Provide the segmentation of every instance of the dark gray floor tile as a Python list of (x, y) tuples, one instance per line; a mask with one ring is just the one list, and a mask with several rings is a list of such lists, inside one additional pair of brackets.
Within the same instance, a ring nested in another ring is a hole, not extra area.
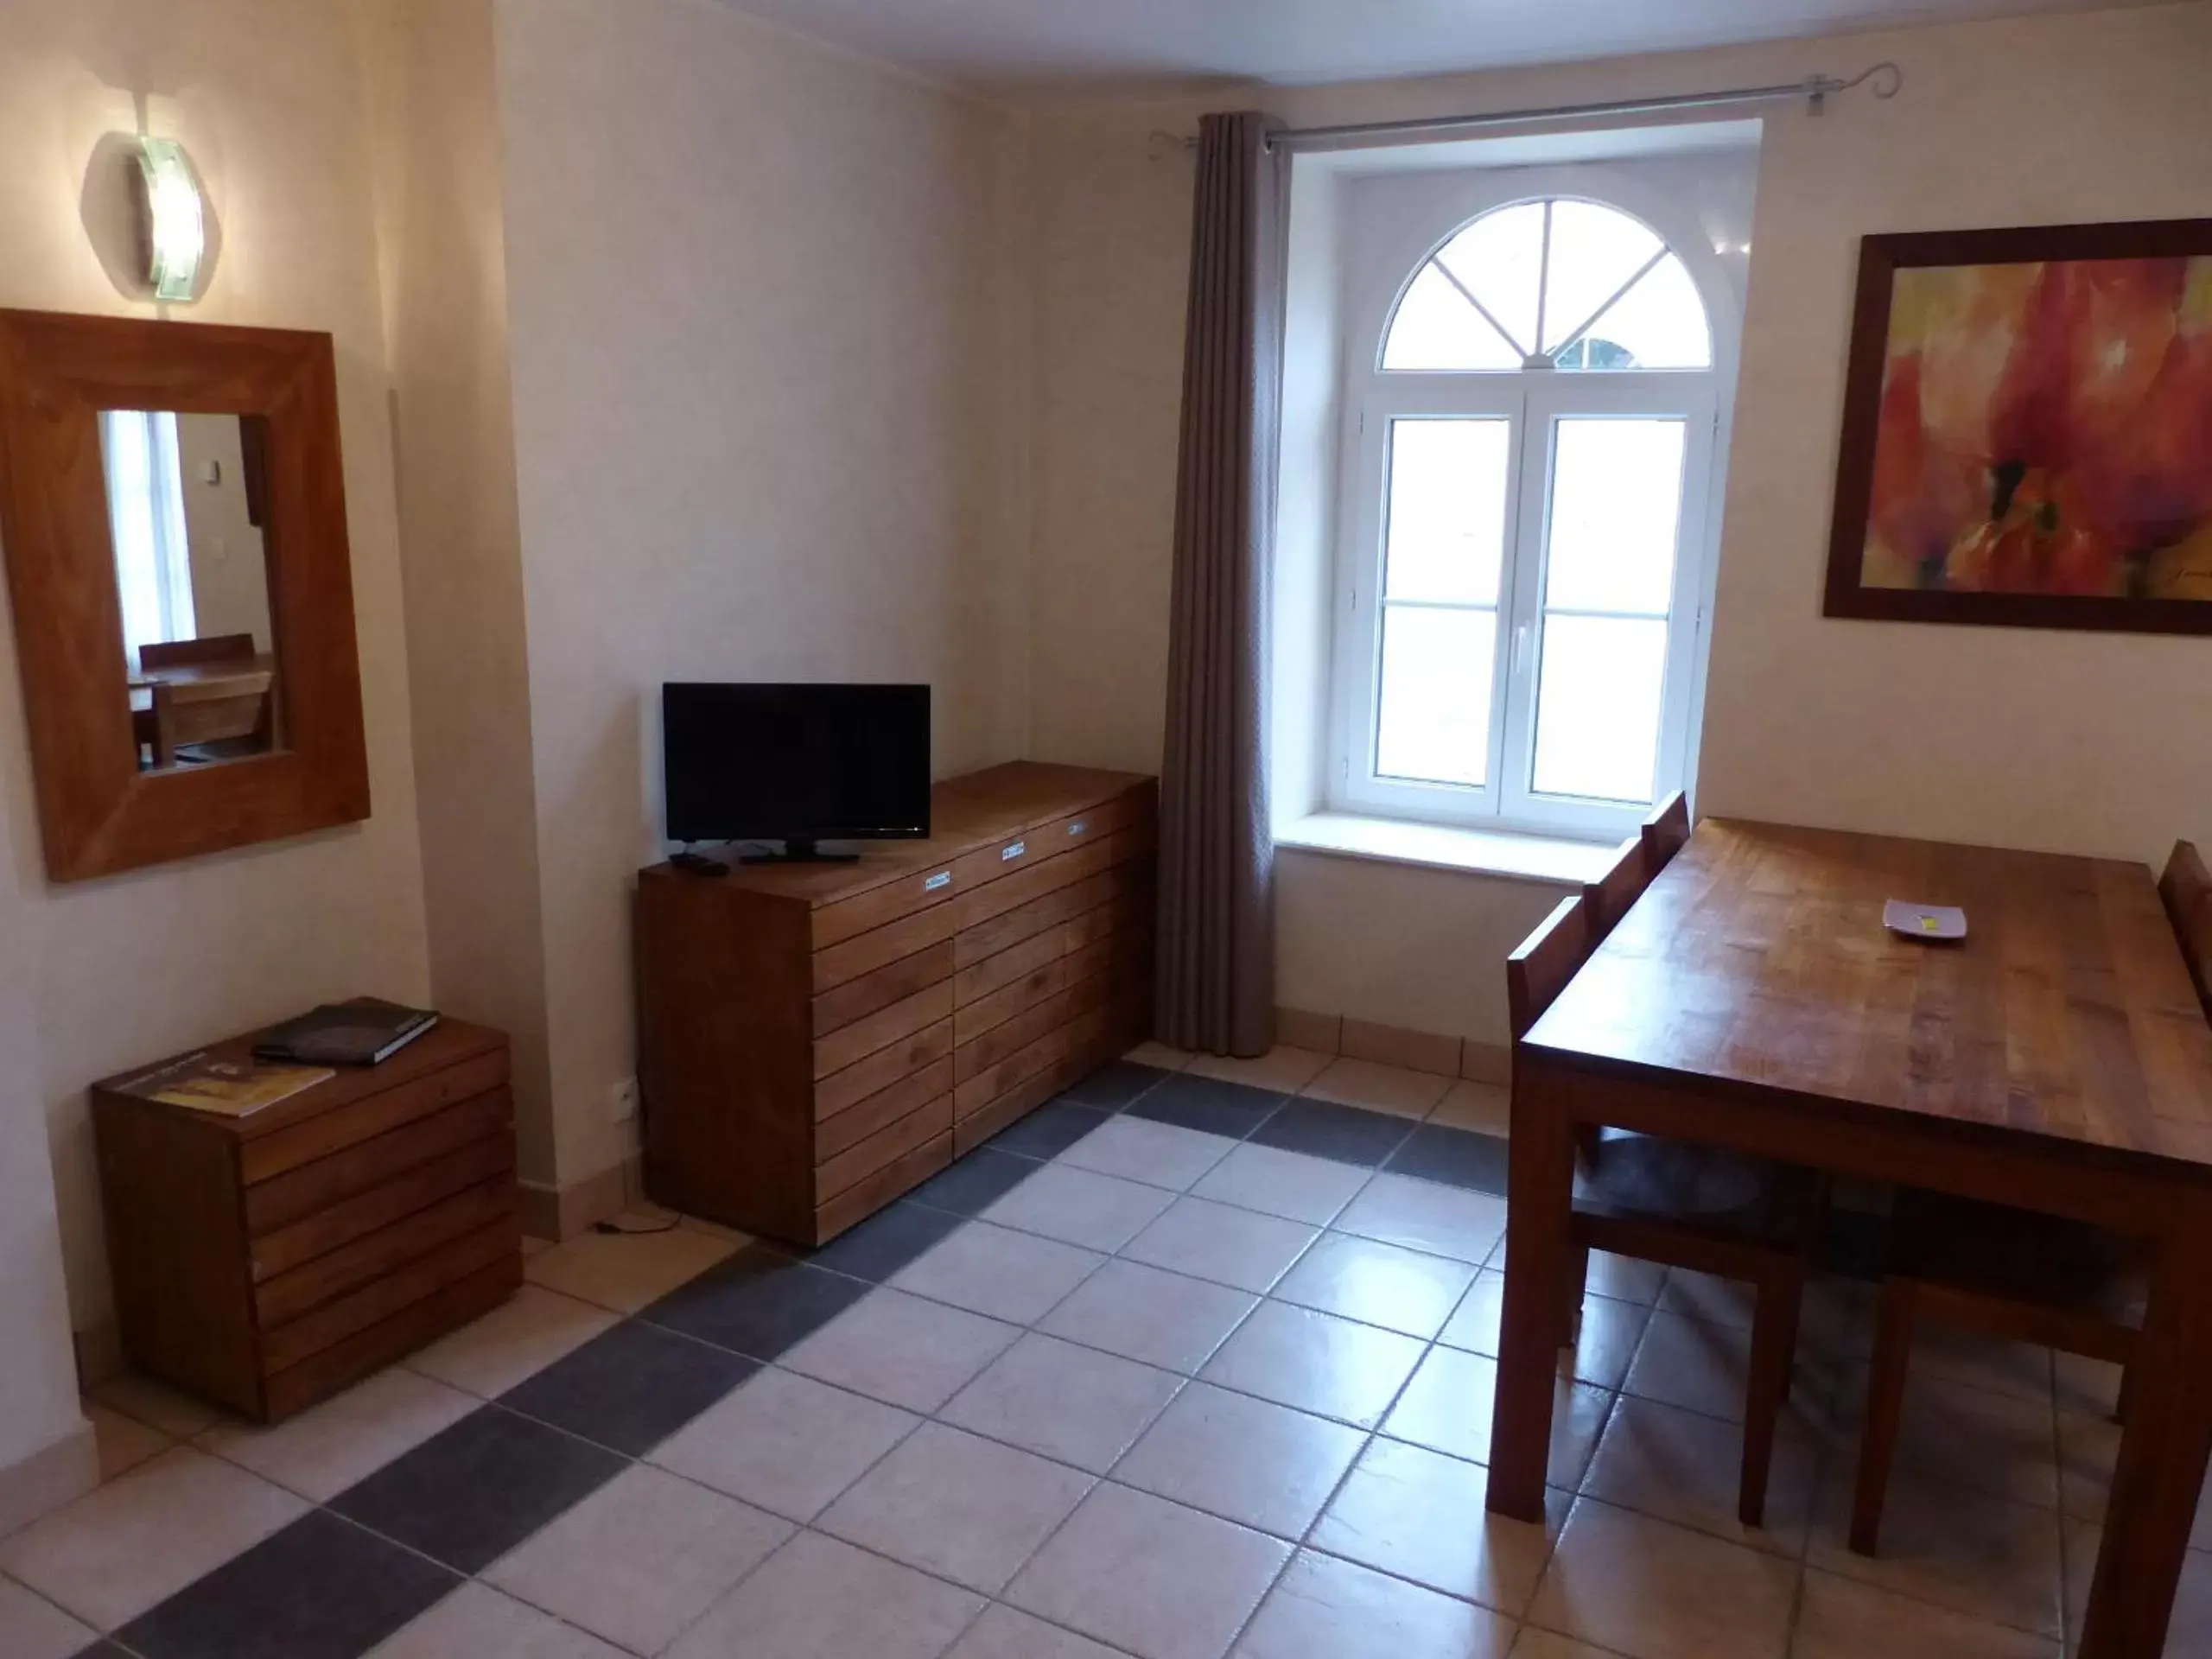
[(366, 1527), (466, 1573), (474, 1573), (629, 1465), (625, 1458), (493, 1404), (480, 1408), (337, 1497), (328, 1507)]
[(1041, 1166), (1035, 1160), (1014, 1156), (986, 1146), (976, 1148), (907, 1194), (912, 1202), (966, 1217), (978, 1215)]
[(1061, 1098), (1040, 1107), (987, 1142), (989, 1147), (1005, 1153), (1041, 1160), (1055, 1158), (1107, 1120), (1110, 1113)]
[(628, 1320), (604, 1332), (501, 1396), (501, 1404), (632, 1457), (642, 1456), (708, 1408), (715, 1404), (760, 1367), (756, 1360), (651, 1325)]
[(1290, 1101), (1255, 1131), (1251, 1138), (1255, 1143), (1370, 1168), (1380, 1166), (1404, 1143), (1416, 1126), (1411, 1120), (1361, 1108), (1301, 1097)]
[(1128, 1060), (1115, 1060), (1107, 1064), (1063, 1091), (1061, 1098), (1106, 1110), (1119, 1110), (1174, 1073)]
[(1179, 1070), (1156, 1089), (1133, 1100), (1124, 1109), (1132, 1117), (1149, 1117), (1156, 1123), (1177, 1123), (1179, 1128), (1194, 1128), (1241, 1141), (1275, 1114), (1288, 1096), (1274, 1091)]
[(1192, 1073), (1174, 1074), (1124, 1109), (1128, 1115), (1238, 1140), (1248, 1137), (1283, 1105), (1286, 1095)]
[(1417, 1127), (1383, 1166), (1388, 1171), (1503, 1196), (1507, 1192), (1508, 1143), (1504, 1138), (1444, 1125), (1431, 1124)]
[(962, 1216), (902, 1201), (881, 1211), (805, 1258), (813, 1266), (879, 1283), (896, 1274), (963, 1224)]
[(645, 1309), (639, 1319), (765, 1362), (773, 1360), (866, 1294), (870, 1285), (861, 1280), (808, 1265), (767, 1246), (750, 1246)]
[[(356, 1659), (459, 1585), (457, 1574), (323, 1510), (308, 1513), (159, 1605), (118, 1632), (118, 1639), (144, 1659)], [(86, 1651), (95, 1655), (123, 1651), (103, 1644)]]

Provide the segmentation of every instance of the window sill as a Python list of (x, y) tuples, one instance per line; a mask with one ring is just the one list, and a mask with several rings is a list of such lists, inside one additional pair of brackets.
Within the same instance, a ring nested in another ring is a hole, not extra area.
[(1499, 831), (1329, 812), (1310, 815), (1276, 831), (1276, 846), (1357, 859), (1469, 873), (1557, 886), (1578, 886), (1602, 876), (1618, 847), (1618, 841), (1599, 842), (1562, 836)]

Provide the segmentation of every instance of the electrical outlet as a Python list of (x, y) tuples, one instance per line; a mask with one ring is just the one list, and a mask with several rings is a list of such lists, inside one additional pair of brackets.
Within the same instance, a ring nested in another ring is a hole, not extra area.
[(618, 1123), (626, 1122), (636, 1117), (639, 1111), (639, 1091), (636, 1079), (631, 1077), (614, 1084), (609, 1096), (610, 1121)]

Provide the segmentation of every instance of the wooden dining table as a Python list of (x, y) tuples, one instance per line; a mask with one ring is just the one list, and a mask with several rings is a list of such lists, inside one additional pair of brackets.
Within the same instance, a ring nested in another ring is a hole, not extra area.
[[(2161, 1652), (2212, 1444), (2212, 1036), (2149, 870), (2139, 864), (1716, 818), (1702, 824), (1514, 1050), (1506, 1277), (1487, 1504), (1494, 1512), (1541, 1521), (1578, 1125), (1600, 1124), (1726, 1147), (1806, 1166), (2018, 1206), (2109, 1227), (2144, 1240), (2151, 1274), (2147, 1308), (2080, 1649), (2083, 1659), (2151, 1659)], [(1900, 938), (1884, 927), (1885, 900), (1963, 908), (1968, 932), (1955, 944)]]

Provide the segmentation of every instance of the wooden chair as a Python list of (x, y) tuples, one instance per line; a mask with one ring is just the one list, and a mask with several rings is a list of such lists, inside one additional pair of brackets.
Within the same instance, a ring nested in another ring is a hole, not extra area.
[(1902, 1417), (1914, 1332), (1923, 1318), (1964, 1330), (2108, 1361), (2124, 1368), (2132, 1363), (2139, 1332), (2144, 1284), (2126, 1242), (2081, 1224), (1996, 1205), (1909, 1191), (1901, 1194), (1891, 1223), (1891, 1264), (1884, 1275), (1848, 1542), (1858, 1554), (1874, 1554)]
[[(139, 646), (140, 674), (150, 679), (148, 709), (133, 711), (134, 737), (150, 752), (150, 765), (162, 770), (185, 759), (208, 759), (215, 753), (200, 746), (238, 746), (246, 753), (273, 746), (275, 721), (274, 671), (261, 662), (251, 634), (237, 633), (168, 642), (148, 642)], [(180, 756), (179, 750), (193, 748), (191, 756)]]
[(254, 639), (251, 633), (237, 633), (168, 642), (146, 642), (138, 647), (142, 670), (149, 671), (240, 660), (251, 662), (257, 655)]
[(2177, 842), (2158, 883), (2160, 895), (2208, 1017), (2212, 1017), (2212, 875), (2196, 847), (2187, 841)]
[[(1754, 1325), (1745, 1400), (1745, 1423), (1738, 1514), (1746, 1525), (1761, 1525), (1779, 1410), (1788, 1397), (1803, 1290), (1826, 1227), (1826, 1186), (1805, 1173), (1707, 1147), (1634, 1135), (1607, 1138), (1605, 1155), (1577, 1174), (1560, 1346), (1572, 1343), (1592, 1249), (1748, 1282), (1755, 1288)], [(1509, 1009), (1517, 1044), (1578, 971), (1598, 941), (1587, 897), (1565, 899), (1507, 960)]]
[(1603, 942), (1642, 894), (1655, 873), (1648, 857), (1642, 836), (1624, 841), (1618, 849), (1612, 863), (1597, 880), (1585, 885), (1581, 896), (1587, 911), (1592, 950)]
[[(1850, 1535), (1851, 1548), (1869, 1556), (1875, 1554), (1902, 1416), (1913, 1335), (1922, 1318), (1970, 1332), (2037, 1344), (2120, 1365), (2123, 1376), (2117, 1414), (2126, 1415), (2126, 1372), (2138, 1344), (2146, 1284), (2135, 1245), (2123, 1237), (2080, 1224), (2006, 1207), (1909, 1191), (1900, 1194), (1894, 1211), (1867, 1394)], [(2212, 1013), (2212, 878), (2193, 844), (2177, 842), (2160, 879), (2159, 891), (2199, 998)]]
[(1641, 826), (1640, 838), (1649, 877), (1656, 877), (1690, 839), (1692, 826), (1686, 795), (1678, 790), (1659, 804)]

